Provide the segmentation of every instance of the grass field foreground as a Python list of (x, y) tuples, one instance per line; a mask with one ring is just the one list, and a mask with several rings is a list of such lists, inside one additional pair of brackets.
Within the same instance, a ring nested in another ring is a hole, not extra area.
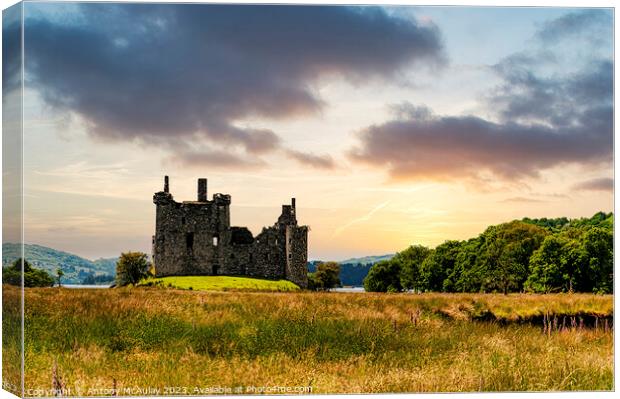
[(203, 291), (274, 291), (283, 292), (298, 291), (299, 287), (295, 284), (287, 280), (272, 280), (246, 277), (228, 276), (169, 276), (171, 277), (150, 278), (142, 281), (139, 285), (166, 287), (181, 289)]
[[(115, 387), (120, 395), (136, 394), (130, 387), (150, 387), (158, 394), (205, 394), (204, 387), (311, 386), (314, 393), (608, 390), (613, 389), (613, 332), (607, 329), (575, 328), (544, 333), (541, 326), (524, 323), (505, 323), (479, 321), (462, 315), (481, 307), (518, 321), (517, 315), (554, 312), (586, 311), (609, 316), (613, 305), (613, 296), (577, 295), (523, 295), (312, 293), (207, 292), (135, 287), (109, 290), (29, 289), (25, 291), (26, 311), (26, 388), (50, 389), (54, 364), (67, 387), (84, 395), (100, 394)], [(19, 290), (5, 286), (5, 301), (19, 302)], [(179, 387), (182, 391), (166, 393), (166, 387)]]

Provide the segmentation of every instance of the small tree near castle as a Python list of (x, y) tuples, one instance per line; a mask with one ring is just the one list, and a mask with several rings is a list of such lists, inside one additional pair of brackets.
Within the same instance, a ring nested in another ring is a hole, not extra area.
[(149, 269), (151, 266), (147, 254), (140, 252), (125, 252), (127, 253), (122, 253), (116, 265), (116, 286), (125, 286), (131, 284), (135, 285), (142, 279), (149, 275)]

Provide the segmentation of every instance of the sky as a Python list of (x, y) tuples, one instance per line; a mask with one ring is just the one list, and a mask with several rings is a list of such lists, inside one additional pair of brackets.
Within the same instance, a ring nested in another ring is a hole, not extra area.
[[(613, 208), (613, 11), (609, 9), (559, 8), (270, 6), (92, 3), (25, 3), (24, 166), (24, 241), (67, 251), (89, 258), (111, 257), (129, 249), (149, 252), (156, 217), (152, 194), (163, 189), (163, 175), (170, 175), (170, 189), (177, 201), (196, 199), (196, 178), (207, 177), (209, 194), (220, 192), (232, 195), (231, 224), (248, 227), (254, 234), (276, 221), (282, 205), (296, 197), (299, 223), (309, 225), (309, 258), (328, 260), (396, 252), (416, 243), (432, 247), (449, 239), (466, 239), (478, 235), (489, 225), (526, 217), (584, 217)], [(4, 53), (4, 102), (17, 99), (20, 93), (11, 74), (18, 70)], [(4, 22), (2, 34), (11, 36), (18, 25)]]

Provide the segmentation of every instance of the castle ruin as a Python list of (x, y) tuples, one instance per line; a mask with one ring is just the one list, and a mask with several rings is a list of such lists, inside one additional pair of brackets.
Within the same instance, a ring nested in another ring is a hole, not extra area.
[(156, 230), (153, 239), (153, 260), (157, 277), (188, 275), (230, 275), (247, 276), (272, 279), (288, 279), (303, 288), (307, 287), (307, 243), (308, 227), (297, 225), (295, 198), (292, 198), (291, 205), (282, 205), (282, 212), (275, 224), (270, 227), (264, 227), (256, 237), (245, 227), (230, 226), (231, 195), (216, 193), (211, 201), (207, 199), (207, 179), (202, 178), (198, 179), (197, 201), (176, 202), (169, 190), (169, 178), (165, 175), (163, 191), (154, 194), (153, 201), (156, 206)]

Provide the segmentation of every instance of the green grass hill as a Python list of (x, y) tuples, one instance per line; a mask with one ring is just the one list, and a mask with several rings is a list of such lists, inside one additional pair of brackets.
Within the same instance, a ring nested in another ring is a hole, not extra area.
[[(54, 276), (58, 267), (65, 272), (62, 281), (66, 284), (81, 284), (90, 274), (94, 277), (108, 275), (112, 280), (115, 273), (116, 258), (104, 259), (100, 259), (93, 261), (83, 258), (73, 254), (38, 245), (30, 244), (24, 244), (25, 258), (33, 267), (44, 270)], [(4, 268), (9, 266), (21, 256), (20, 244), (10, 243), (4, 243), (2, 246), (2, 267)]]
[(170, 277), (150, 278), (142, 281), (139, 285), (150, 286), (158, 286), (182, 289), (204, 291), (226, 291), (230, 290), (239, 291), (295, 291), (300, 290), (298, 286), (291, 282), (286, 280), (270, 280), (246, 277), (226, 276), (168, 276)]

